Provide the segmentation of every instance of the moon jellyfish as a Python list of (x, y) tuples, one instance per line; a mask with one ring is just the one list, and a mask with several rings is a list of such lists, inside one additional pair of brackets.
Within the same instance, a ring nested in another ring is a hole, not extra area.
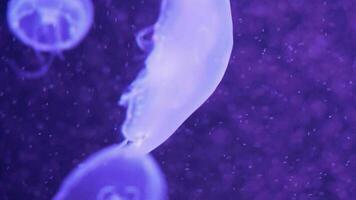
[[(128, 92), (121, 97), (120, 104), (127, 107), (127, 115), (122, 127), (123, 136), (127, 139), (124, 141), (131, 144), (127, 146), (143, 153), (149, 152), (165, 141), (214, 91), (222, 79), (227, 67), (232, 50), (233, 40), (233, 34), (232, 19), (229, 0), (163, 0), (161, 9), (161, 13), (157, 22), (153, 27), (153, 48), (145, 62), (146, 67), (131, 85)], [(144, 43), (140, 42), (140, 48)]]
[[(52, 63), (55, 55), (60, 53), (61, 51), (70, 49), (76, 46), (87, 34), (93, 22), (93, 6), (91, 0), (11, 0), (8, 5), (7, 12), (7, 19), (8, 25), (13, 34), (21, 41), (36, 51), (36, 55), (41, 66), (41, 68), (36, 72), (28, 72), (20, 70), (15, 63), (10, 63), (11, 66), (25, 78), (35, 78), (39, 77), (47, 72), (48, 68)], [(47, 60), (39, 52), (46, 52), (51, 54)]]
[(166, 189), (166, 183), (163, 175), (159, 167), (151, 155), (139, 155), (126, 151), (118, 145), (106, 148), (93, 155), (77, 167), (64, 181), (59, 191), (53, 199), (56, 200), (78, 200), (82, 199), (89, 200), (163, 200), (167, 198)]

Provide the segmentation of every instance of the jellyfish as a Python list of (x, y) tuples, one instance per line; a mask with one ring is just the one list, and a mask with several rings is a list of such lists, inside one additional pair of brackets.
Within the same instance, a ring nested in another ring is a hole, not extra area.
[[(152, 40), (153, 47), (146, 60), (144, 68), (130, 86), (127, 92), (122, 95), (119, 104), (127, 107), (126, 116), (121, 131), (125, 139), (122, 144), (127, 143), (127, 148), (131, 148), (144, 154), (149, 152), (157, 147), (173, 134), (178, 127), (200, 106), (201, 106), (214, 91), (222, 79), (227, 67), (233, 46), (233, 32), (232, 19), (229, 0), (163, 0), (158, 21), (154, 24)], [(145, 29), (143, 34), (138, 34), (139, 47), (147, 46), (142, 36), (151, 29)]]
[[(22, 70), (13, 62), (9, 65), (24, 78), (36, 78), (40, 77), (46, 73), (49, 67), (53, 62), (55, 56), (61, 57), (61, 52), (73, 48), (80, 43), (87, 34), (93, 22), (93, 6), (91, 0), (10, 0), (7, 9), (7, 20), (9, 28), (14, 35), (22, 42), (34, 50), (40, 66), (41, 67), (38, 71), (32, 72)], [(43, 56), (42, 53), (48, 53), (50, 56)]]
[(162, 200), (167, 199), (165, 178), (156, 162), (149, 154), (144, 155), (126, 151), (119, 145), (114, 145), (97, 152), (81, 164), (65, 179), (53, 200), (78, 200), (82, 199), (89, 200)]

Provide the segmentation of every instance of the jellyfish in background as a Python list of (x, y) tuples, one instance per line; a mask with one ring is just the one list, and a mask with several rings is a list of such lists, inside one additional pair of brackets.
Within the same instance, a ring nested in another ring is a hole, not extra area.
[[(7, 12), (7, 19), (8, 25), (13, 34), (21, 41), (33, 49), (36, 53), (37, 58), (41, 68), (37, 71), (33, 72), (24, 71), (17, 67), (15, 63), (9, 63), (22, 78), (37, 78), (45, 74), (52, 63), (55, 55), (60, 55), (61, 52), (72, 48), (79, 44), (88, 32), (93, 22), (93, 6), (91, 0), (11, 0), (8, 5)], [(51, 55), (46, 59), (41, 53), (45, 52)]]
[[(153, 48), (145, 63), (145, 67), (131, 85), (128, 92), (121, 97), (120, 104), (127, 107), (127, 115), (121, 130), (126, 139), (124, 143), (128, 142), (127, 148), (132, 148), (142, 153), (147, 153), (154, 149), (166, 140), (199, 106), (203, 104), (216, 88), (221, 80), (227, 68), (233, 45), (233, 34), (232, 19), (229, 0), (163, 0), (160, 15), (158, 21), (153, 28)], [(138, 42), (140, 47), (146, 43), (142, 39), (144, 34), (139, 34)], [(145, 28), (144, 33), (149, 31)]]
[(121, 146), (116, 145), (107, 148), (93, 155), (87, 160), (78, 166), (64, 181), (59, 191), (53, 199), (54, 200), (141, 200), (162, 200), (167, 199), (166, 188), (166, 183), (163, 175), (159, 167), (153, 158), (149, 155), (137, 155), (132, 152), (125, 151)]

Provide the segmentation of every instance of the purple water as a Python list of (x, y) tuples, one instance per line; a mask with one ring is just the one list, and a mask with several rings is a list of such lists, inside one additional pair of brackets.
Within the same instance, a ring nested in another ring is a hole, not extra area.
[[(356, 95), (356, 21), (356, 6), (352, 0), (336, 1), (317, 1), (277, 0), (272, 2), (252, 0), (232, 0), (232, 9), (234, 20), (235, 40), (232, 58), (225, 77), (215, 93), (169, 140), (153, 152), (167, 178), (170, 199), (284, 200), (289, 199), (333, 200), (340, 199), (356, 199)], [(29, 70), (37, 68), (34, 52), (14, 38), (8, 30), (5, 17), (6, 3), (0, 2), (0, 124), (0, 200), (34, 199), (42, 200), (49, 199), (54, 195), (63, 179), (73, 168), (90, 155), (106, 146), (118, 142), (119, 128), (125, 116), (125, 109), (116, 105), (119, 97), (141, 69), (146, 55), (139, 48), (135, 42), (135, 33), (157, 21), (160, 0), (146, 1), (105, 1), (95, 2), (96, 17), (93, 28), (87, 37), (76, 49), (63, 53), (63, 60), (57, 59), (46, 76), (37, 80), (20, 80), (7, 64), (7, 60), (14, 60)]]

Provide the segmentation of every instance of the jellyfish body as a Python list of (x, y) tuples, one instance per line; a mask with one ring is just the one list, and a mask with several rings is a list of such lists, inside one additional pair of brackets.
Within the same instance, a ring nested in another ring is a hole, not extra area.
[(60, 51), (72, 48), (82, 40), (88, 32), (93, 21), (93, 8), (91, 0), (10, 0), (7, 11), (7, 21), (11, 31), (24, 43), (36, 50), (51, 52)]
[(165, 141), (215, 90), (225, 73), (232, 50), (233, 40), (233, 34), (232, 19), (229, 0), (164, 0), (162, 4), (161, 13), (157, 22), (154, 26), (153, 42), (154, 46), (145, 63), (146, 67), (131, 85), (128, 92), (123, 95), (120, 100), (121, 105), (127, 106), (127, 115), (122, 128), (122, 132), (127, 141), (132, 143), (131, 147), (142, 153), (148, 153)]
[(166, 199), (166, 183), (163, 174), (153, 158), (149, 155), (137, 155), (126, 151), (118, 146), (112, 146), (106, 148), (95, 154), (78, 166), (64, 181), (59, 191), (53, 199), (54, 200), (77, 200), (81, 199), (90, 200), (162, 200)]
[(50, 59), (43, 61), (40, 59), (38, 60), (41, 68), (37, 71), (33, 72), (22, 71), (15, 63), (11, 66), (22, 78), (38, 78), (47, 72), (48, 68), (53, 63), (53, 57), (61, 52), (72, 48), (79, 44), (88, 32), (93, 22), (93, 6), (91, 0), (11, 0), (8, 5), (7, 12), (7, 19), (8, 25), (13, 34), (21, 41), (35, 50), (37, 56), (42, 52), (46, 52), (51, 54)]

